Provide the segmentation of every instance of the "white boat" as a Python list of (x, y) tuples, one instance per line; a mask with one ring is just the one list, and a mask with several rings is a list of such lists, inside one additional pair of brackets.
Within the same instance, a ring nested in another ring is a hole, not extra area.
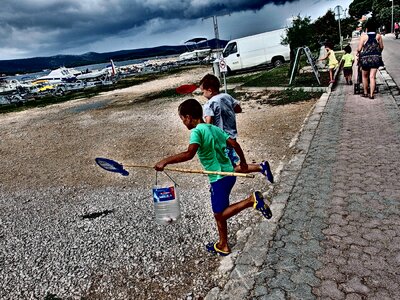
[(179, 56), (178, 60), (180, 61), (187, 60), (202, 60), (206, 58), (210, 55), (212, 50), (210, 49), (197, 49), (199, 50), (194, 50), (189, 52), (185, 52), (180, 55)]
[(67, 82), (76, 80), (76, 76), (81, 73), (80, 72), (74, 69), (70, 68), (61, 67), (59, 68), (51, 71), (48, 75), (42, 76), (36, 79), (35, 82), (44, 81), (48, 82), (50, 84), (58, 84), (63, 82)]
[[(200, 49), (198, 45), (198, 43), (203, 42), (208, 40), (205, 38), (193, 38), (193, 39), (186, 41), (185, 43), (188, 51), (183, 53), (178, 57), (178, 61), (193, 60), (198, 60), (196, 61), (202, 60), (206, 58), (210, 55), (212, 51), (210, 48)], [(189, 45), (191, 45), (192, 49), (191, 50)]]
[(9, 79), (6, 77), (2, 77), (4, 76), (0, 77), (0, 94), (7, 94), (13, 92), (15, 92), (20, 85), (21, 87), (21, 83), (18, 80), (14, 79)]
[(93, 71), (86, 73), (81, 74), (75, 77), (79, 80), (86, 80), (93, 79), (101, 77), (106, 76), (109, 74), (109, 70), (107, 68), (103, 68), (105, 69)]

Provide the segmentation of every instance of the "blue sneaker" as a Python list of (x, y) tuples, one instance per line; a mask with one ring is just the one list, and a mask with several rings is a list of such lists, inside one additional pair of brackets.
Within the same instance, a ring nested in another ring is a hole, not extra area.
[(262, 194), (260, 191), (256, 191), (253, 193), (254, 201), (254, 206), (253, 204), (254, 209), (255, 209), (261, 212), (266, 219), (271, 219), (272, 217), (272, 212), (270, 208), (264, 201), (264, 199)]
[(263, 161), (260, 165), (262, 169), (261, 173), (265, 176), (267, 177), (268, 181), (271, 181), (269, 182), (274, 183), (274, 178), (269, 165), (268, 161)]

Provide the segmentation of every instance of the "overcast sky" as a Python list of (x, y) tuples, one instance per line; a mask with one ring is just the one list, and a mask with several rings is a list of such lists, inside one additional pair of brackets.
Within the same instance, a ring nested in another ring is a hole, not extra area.
[(194, 37), (214, 38), (212, 15), (217, 15), (220, 38), (226, 40), (289, 26), (291, 18), (299, 14), (303, 17), (310, 16), (313, 20), (325, 14), (327, 10), (339, 5), (346, 9), (353, 0), (213, 0), (53, 0), (0, 0), (0, 60), (67, 54), (82, 54), (86, 52), (103, 52), (151, 47), (163, 45), (179, 45)]

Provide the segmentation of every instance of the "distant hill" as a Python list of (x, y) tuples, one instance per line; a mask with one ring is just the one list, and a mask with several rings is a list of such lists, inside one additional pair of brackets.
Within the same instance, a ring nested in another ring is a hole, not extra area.
[[(108, 62), (111, 58), (114, 62), (134, 59), (147, 58), (170, 55), (177, 55), (187, 51), (187, 47), (184, 45), (178, 45), (176, 46), (160, 46), (152, 48), (145, 48), (129, 50), (124, 50), (102, 53), (90, 52), (80, 55), (59, 55), (48, 57), (38, 57), (22, 59), (8, 60), (0, 60), (0, 74), (13, 75), (17, 73), (21, 74), (26, 73), (38, 72), (47, 69), (55, 69), (61, 66), (72, 67)], [(216, 38), (196, 44), (200, 48), (209, 47), (215, 50), (217, 43)], [(224, 47), (228, 41), (224, 40), (218, 40), (218, 42), (219, 47)], [(191, 49), (194, 47), (189, 45), (187, 46)]]

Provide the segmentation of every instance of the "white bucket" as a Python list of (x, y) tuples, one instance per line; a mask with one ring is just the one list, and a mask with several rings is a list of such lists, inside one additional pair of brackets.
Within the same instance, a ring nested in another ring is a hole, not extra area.
[(164, 186), (157, 185), (153, 187), (153, 198), (156, 222), (161, 225), (167, 225), (177, 221), (180, 217), (180, 206), (179, 202), (176, 188), (175, 184), (170, 184), (168, 185), (162, 185)]

